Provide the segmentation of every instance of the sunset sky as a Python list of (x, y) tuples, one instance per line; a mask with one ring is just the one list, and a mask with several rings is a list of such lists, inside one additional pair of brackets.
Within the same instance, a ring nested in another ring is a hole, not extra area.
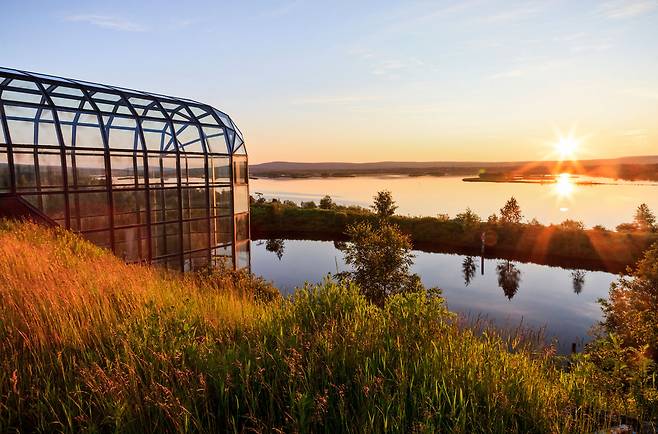
[(349, 1), (200, 2), (162, 1), (56, 1), (2, 0), (0, 7), (0, 65), (192, 98), (211, 104), (229, 113), (244, 133), (251, 162), (278, 160), (299, 161), (462, 160), (498, 161), (552, 158), (553, 142), (572, 131), (582, 142), (577, 155), (587, 158), (658, 154), (658, 0), (600, 1), (545, 1), (523, 2), (474, 0), (433, 2)]

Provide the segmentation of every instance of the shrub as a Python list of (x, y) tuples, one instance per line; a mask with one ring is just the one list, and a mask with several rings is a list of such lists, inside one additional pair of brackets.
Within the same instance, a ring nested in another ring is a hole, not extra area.
[(329, 195), (325, 195), (320, 201), (319, 207), (322, 209), (332, 209), (336, 206), (332, 199)]
[(628, 233), (629, 232), (635, 232), (639, 229), (635, 223), (623, 223), (616, 226), (616, 231), (619, 232), (624, 232)]
[(371, 208), (382, 218), (386, 218), (390, 217), (394, 214), (396, 209), (399, 208), (395, 204), (395, 202), (392, 197), (392, 193), (388, 190), (384, 190), (378, 192), (374, 197), (374, 203)]
[(467, 231), (471, 230), (475, 228), (479, 225), (481, 221), (480, 217), (469, 208), (467, 208), (464, 212), (456, 215), (455, 221), (459, 223), (463, 231)]
[(566, 219), (560, 224), (560, 228), (564, 230), (571, 231), (581, 231), (585, 229), (583, 222), (570, 219)]
[(317, 206), (314, 201), (309, 201), (305, 202), (303, 200), (300, 205), (302, 207), (300, 208), (309, 209), (313, 209), (317, 208)]

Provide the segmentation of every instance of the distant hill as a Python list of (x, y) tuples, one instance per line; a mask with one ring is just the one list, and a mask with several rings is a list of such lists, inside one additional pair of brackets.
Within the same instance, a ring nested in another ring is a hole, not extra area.
[[(602, 159), (581, 160), (576, 163), (569, 162), (547, 161), (486, 162), (468, 161), (450, 161), (408, 162), (390, 161), (359, 163), (335, 162), (319, 162), (315, 163), (279, 161), (250, 165), (250, 173), (255, 176), (276, 177), (348, 176), (375, 174), (441, 175), (457, 175), (472, 174), (482, 170), (503, 172), (518, 171), (529, 173), (538, 173), (549, 172), (557, 166), (579, 172), (588, 168), (597, 169), (597, 173), (604, 168), (611, 170), (621, 167), (627, 168), (636, 166), (657, 165), (656, 172), (658, 172), (658, 155), (651, 156), (636, 156)], [(653, 171), (648, 167), (642, 167), (641, 172)]]

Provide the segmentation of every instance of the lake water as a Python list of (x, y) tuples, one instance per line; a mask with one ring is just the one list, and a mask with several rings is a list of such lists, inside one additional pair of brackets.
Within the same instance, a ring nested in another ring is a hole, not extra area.
[[(463, 182), (461, 177), (436, 177), (382, 176), (377, 177), (319, 178), (297, 179), (255, 179), (250, 181), (250, 194), (262, 193), (265, 197), (298, 202), (314, 200), (317, 204), (320, 198), (328, 193), (338, 204), (369, 206), (376, 192), (385, 189), (390, 190), (399, 207), (397, 214), (419, 216), (434, 216), (445, 213), (453, 217), (469, 207), (484, 219), (501, 208), (510, 196), (515, 196), (521, 207), (525, 219), (537, 218), (543, 224), (559, 223), (567, 219), (580, 220), (587, 226), (602, 225), (610, 229), (621, 223), (632, 221), (635, 210), (640, 203), (647, 203), (652, 210), (658, 213), (658, 183), (617, 181), (599, 178), (563, 178), (556, 184), (539, 184)], [(602, 182), (604, 185), (579, 185), (578, 181)]]
[[(441, 287), (450, 310), (474, 317), (482, 314), (502, 327), (514, 327), (520, 324), (534, 329), (545, 328), (545, 335), (559, 338), (559, 350), (564, 353), (570, 350), (572, 342), (578, 342), (578, 348), (582, 350), (582, 343), (588, 340), (588, 331), (601, 317), (601, 310), (596, 300), (607, 296), (610, 283), (617, 277), (609, 273), (562, 269), (561, 268), (491, 259), (484, 259), (484, 271), (479, 257), (421, 252), (416, 251), (413, 271), (419, 274), (426, 287)], [(342, 252), (334, 247), (334, 242), (285, 240), (279, 256), (276, 251), (268, 251), (266, 241), (252, 241), (252, 272), (272, 281), (285, 294), (289, 294), (297, 287), (301, 287), (306, 282), (321, 282), (327, 274), (345, 270)]]

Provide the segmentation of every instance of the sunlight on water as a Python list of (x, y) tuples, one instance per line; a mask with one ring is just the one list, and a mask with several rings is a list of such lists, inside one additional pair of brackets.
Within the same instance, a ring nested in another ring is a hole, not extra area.
[(574, 183), (571, 178), (570, 174), (566, 173), (561, 173), (557, 178), (555, 186), (555, 192), (558, 196), (563, 198), (567, 197), (571, 197), (574, 192)]

